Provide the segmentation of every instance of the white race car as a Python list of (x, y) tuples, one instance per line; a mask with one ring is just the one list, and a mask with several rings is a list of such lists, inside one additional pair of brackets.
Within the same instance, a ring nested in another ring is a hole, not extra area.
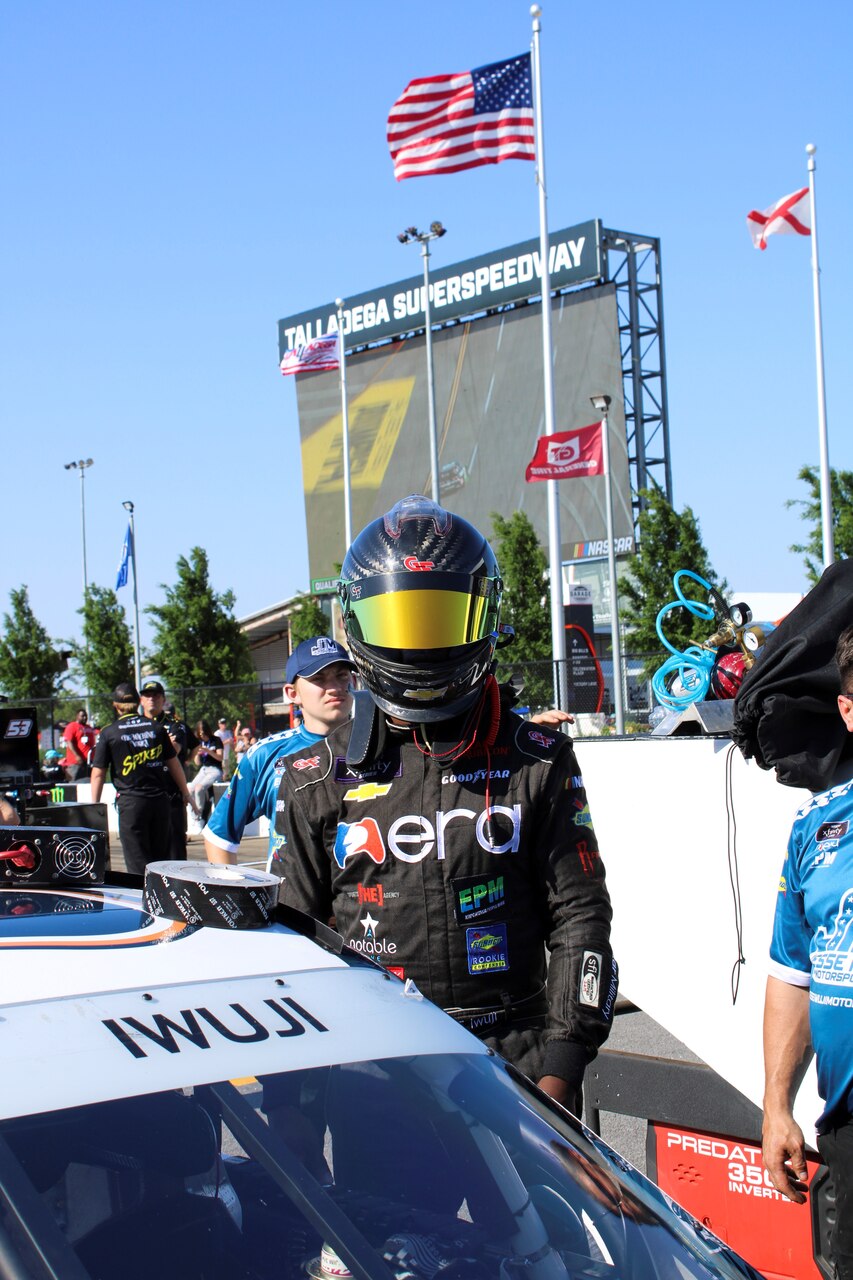
[(307, 1276), (320, 1280), (689, 1280), (713, 1276), (761, 1279), (755, 1271), (533, 1085), (405, 982), (345, 946), (330, 928), (276, 905), (279, 881), (261, 871), (200, 863), (159, 863), (148, 869), (144, 893), (118, 874), (103, 885), (48, 884), (18, 858), (0, 900), (0, 1277), (114, 1280), (294, 1280)]

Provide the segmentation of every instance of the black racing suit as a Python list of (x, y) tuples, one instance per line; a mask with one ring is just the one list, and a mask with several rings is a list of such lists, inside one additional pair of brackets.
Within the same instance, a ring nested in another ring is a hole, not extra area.
[(611, 1030), (618, 974), (609, 945), (611, 907), (580, 771), (568, 737), (534, 725), (503, 708), (496, 738), (488, 753), (477, 744), (452, 764), (426, 754), (411, 731), (390, 733), (370, 766), (358, 772), (345, 763), (350, 724), (285, 760), (276, 824), (286, 835), (283, 901), (325, 921), (334, 915), (338, 931), (349, 944), (405, 978), (534, 1078), (553, 1074), (579, 1088), (584, 1069)]

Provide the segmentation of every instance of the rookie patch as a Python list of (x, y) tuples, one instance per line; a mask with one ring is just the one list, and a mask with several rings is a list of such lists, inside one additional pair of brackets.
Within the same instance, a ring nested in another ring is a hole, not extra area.
[(600, 1000), (600, 990), (602, 966), (602, 956), (598, 953), (584, 951), (580, 979), (578, 996), (580, 1004), (598, 1009)]
[(508, 970), (507, 928), (505, 924), (496, 924), (479, 928), (470, 928), (466, 930), (466, 942), (469, 973), (473, 975), (493, 973)]

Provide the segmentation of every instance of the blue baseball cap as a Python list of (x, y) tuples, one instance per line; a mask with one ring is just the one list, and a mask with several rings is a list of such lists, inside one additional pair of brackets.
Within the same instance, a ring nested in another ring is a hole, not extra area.
[(347, 650), (337, 642), (325, 636), (311, 638), (300, 643), (288, 657), (285, 673), (285, 683), (292, 684), (298, 676), (309, 678), (330, 665), (341, 661), (354, 669), (354, 664)]

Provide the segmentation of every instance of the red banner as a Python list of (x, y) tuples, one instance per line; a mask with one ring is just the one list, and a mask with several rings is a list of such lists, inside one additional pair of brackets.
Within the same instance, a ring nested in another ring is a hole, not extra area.
[(572, 431), (566, 431), (539, 437), (536, 452), (526, 469), (525, 475), (528, 482), (584, 477), (604, 474), (601, 422)]

